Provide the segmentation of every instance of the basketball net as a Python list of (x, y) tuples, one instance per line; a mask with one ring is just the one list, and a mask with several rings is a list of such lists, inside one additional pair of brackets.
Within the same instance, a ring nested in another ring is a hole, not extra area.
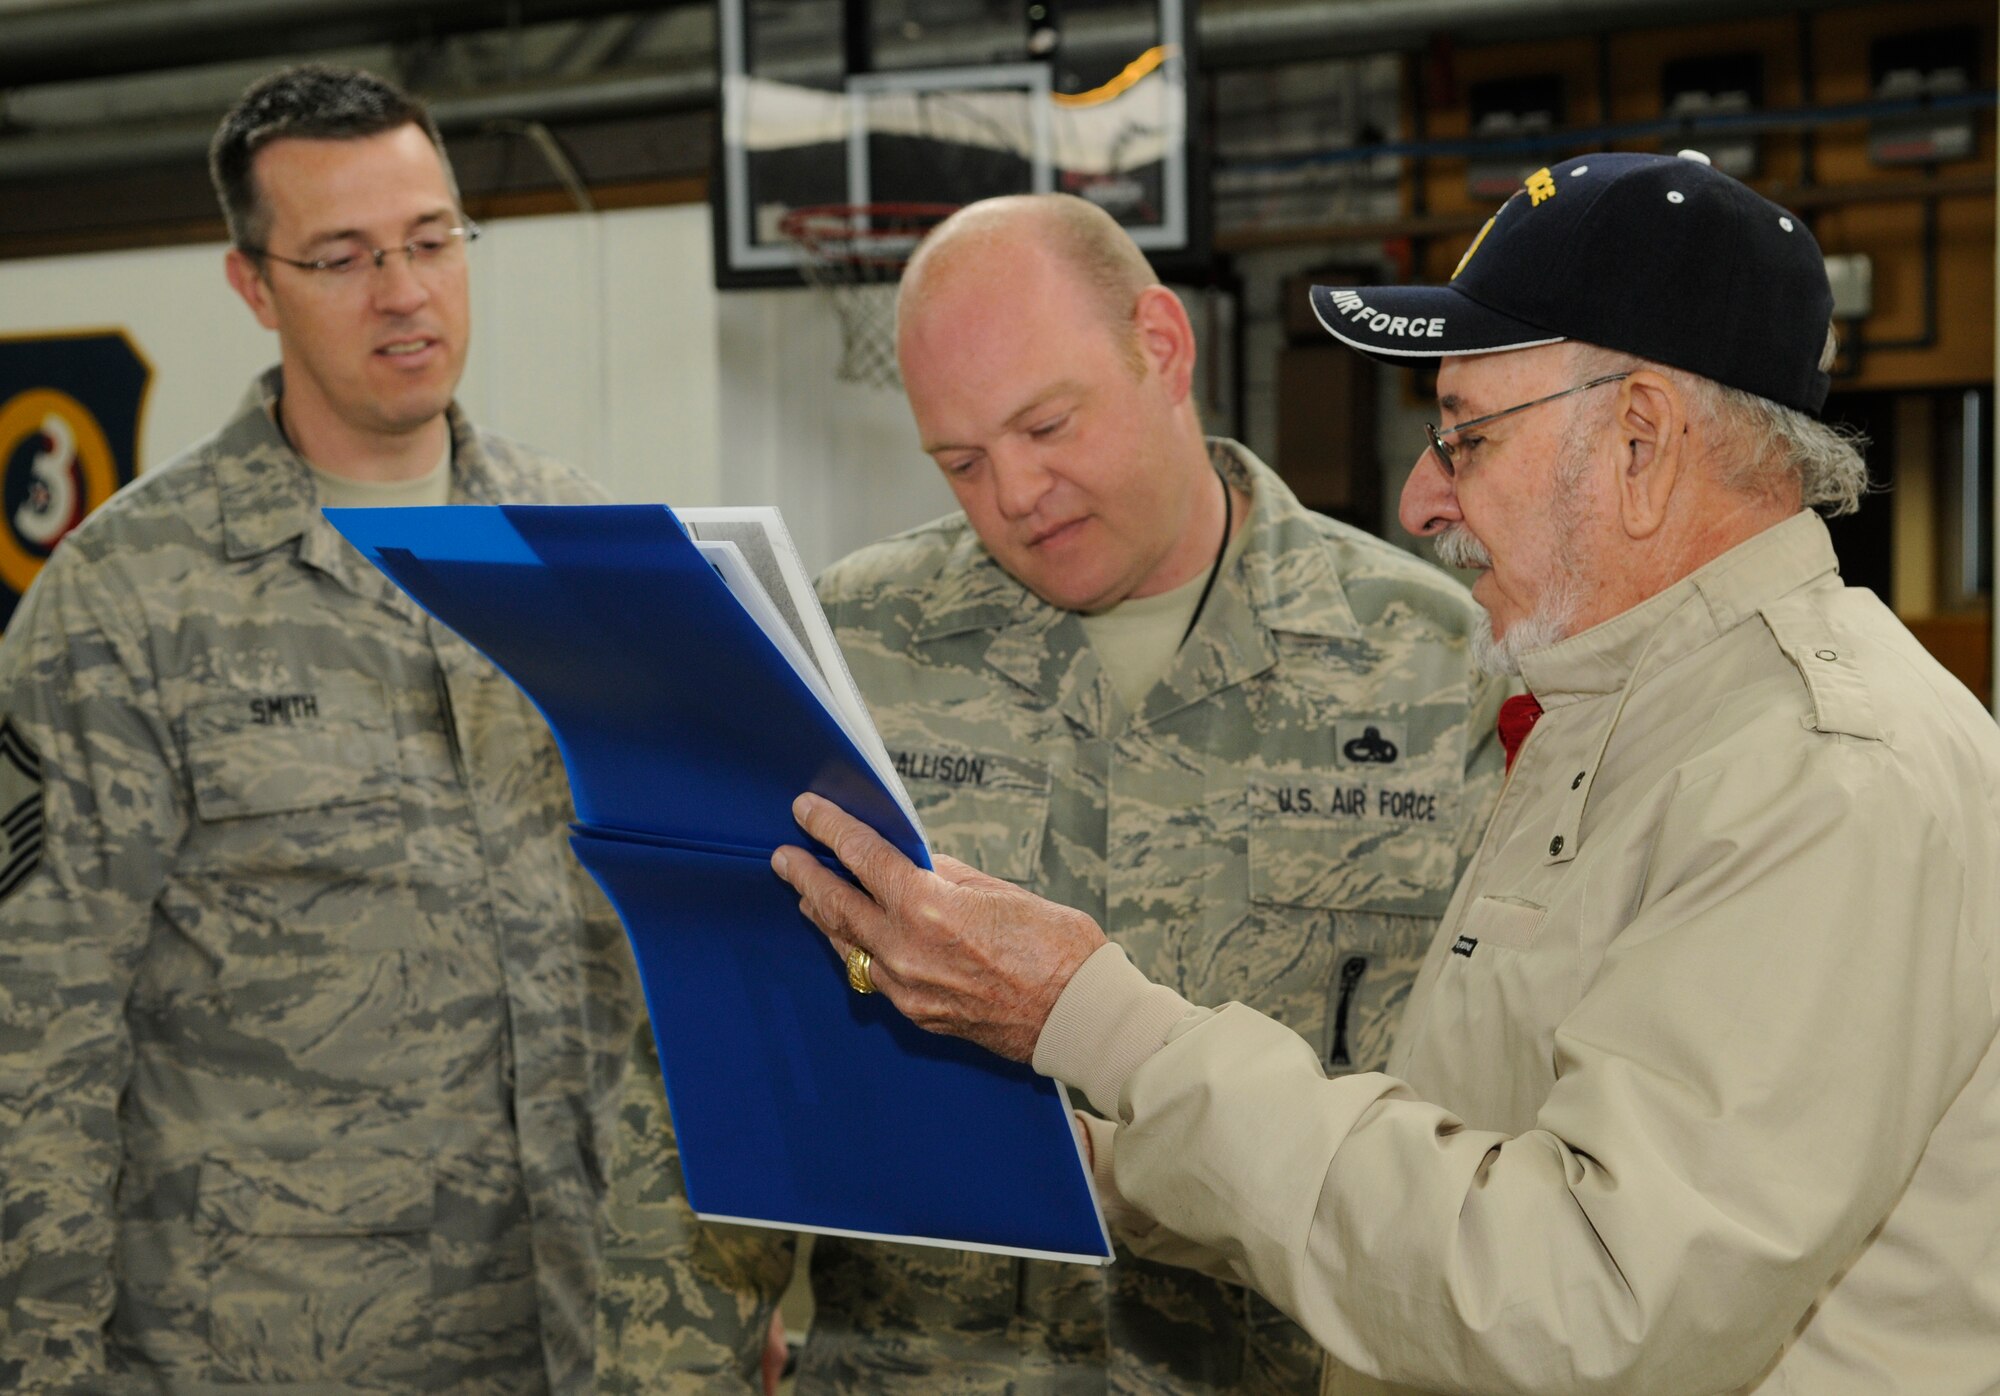
[(842, 380), (883, 388), (900, 388), (901, 380), (895, 353), (895, 305), (901, 273), (921, 239), (958, 208), (951, 204), (883, 203), (878, 204), (805, 206), (790, 211), (780, 221), (778, 230), (798, 248), (800, 266), (807, 283), (830, 299), (840, 321), (843, 349), (836, 375)]

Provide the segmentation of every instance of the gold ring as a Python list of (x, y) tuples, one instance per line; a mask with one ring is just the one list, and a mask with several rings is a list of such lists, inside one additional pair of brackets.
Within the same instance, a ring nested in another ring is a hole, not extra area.
[(872, 957), (869, 952), (856, 945), (849, 952), (845, 960), (848, 986), (856, 993), (866, 995), (876, 993), (876, 988), (871, 975)]

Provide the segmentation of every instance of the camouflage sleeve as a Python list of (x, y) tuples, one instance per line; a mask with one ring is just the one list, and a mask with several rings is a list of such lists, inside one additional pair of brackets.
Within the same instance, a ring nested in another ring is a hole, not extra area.
[(605, 1217), (597, 1335), (598, 1389), (607, 1396), (659, 1393), (670, 1396), (747, 1396), (758, 1391), (761, 1354), (772, 1315), (792, 1273), (796, 1238), (784, 1232), (699, 1222), (687, 1204), (651, 1031), (643, 1026), (634, 1036), (632, 1062), (625, 1076)]
[(629, 940), (613, 908), (593, 879), (577, 865), (573, 865), (583, 917), (586, 975), (584, 1001), (585, 1031), (589, 1054), (590, 1132), (594, 1160), (602, 1176), (608, 1175), (616, 1145), (624, 1076), (630, 1063), (629, 1045), (640, 1018), (643, 997)]
[(133, 1060), (122, 1014), (158, 892), (188, 822), (185, 796), (171, 759), (172, 741), (146, 677), (151, 671), (138, 627), (122, 623), (104, 568), (91, 565), (73, 543), (58, 551), (16, 613), (0, 650), (0, 813), (7, 839), (0, 863), (0, 1312), (0, 1389), (82, 1389), (104, 1370), (103, 1332), (114, 1298), (114, 1188), (120, 1155), (118, 1102)]

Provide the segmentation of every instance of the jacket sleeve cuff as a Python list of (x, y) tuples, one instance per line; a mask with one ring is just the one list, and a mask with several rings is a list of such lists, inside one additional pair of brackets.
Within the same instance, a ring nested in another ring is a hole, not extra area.
[(1078, 1110), (1073, 1113), (1079, 1127), (1087, 1137), (1089, 1152), (1091, 1178), (1107, 1220), (1115, 1226), (1119, 1223), (1112, 1213), (1129, 1209), (1117, 1187), (1113, 1166), (1115, 1146), (1115, 1125), (1110, 1121), (1091, 1113)]
[(1064, 989), (1041, 1032), (1031, 1061), (1034, 1070), (1080, 1089), (1100, 1113), (1115, 1119), (1124, 1082), (1134, 1071), (1163, 1046), (1176, 1026), (1190, 1017), (1207, 1014), (1166, 987), (1152, 983), (1129, 961), (1121, 947), (1107, 942), (1080, 967)]
[(1074, 1113), (1079, 1126), (1089, 1138), (1091, 1178), (1104, 1219), (1118, 1237), (1129, 1241), (1144, 1237), (1159, 1229), (1154, 1219), (1127, 1201), (1118, 1186), (1115, 1174), (1116, 1125), (1103, 1117), (1079, 1110)]

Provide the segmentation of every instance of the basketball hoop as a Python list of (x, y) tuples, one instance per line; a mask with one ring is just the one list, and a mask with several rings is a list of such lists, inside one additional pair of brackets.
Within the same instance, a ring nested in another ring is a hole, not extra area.
[(895, 351), (895, 298), (902, 271), (921, 239), (959, 207), (951, 204), (879, 203), (875, 204), (803, 206), (790, 211), (779, 221), (779, 232), (798, 248), (799, 264), (807, 282), (830, 298), (842, 325), (843, 353), (836, 375), (843, 380), (887, 388), (901, 386)]

